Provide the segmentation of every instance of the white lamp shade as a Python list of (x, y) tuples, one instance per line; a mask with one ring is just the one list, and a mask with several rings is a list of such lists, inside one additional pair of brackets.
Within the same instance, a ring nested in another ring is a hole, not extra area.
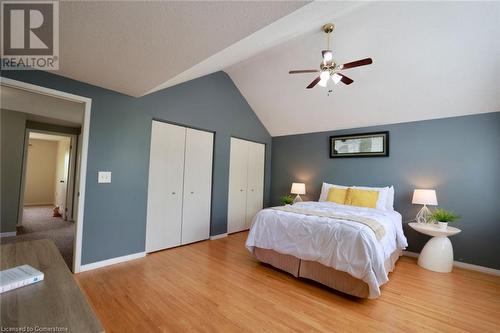
[(431, 189), (415, 189), (413, 195), (412, 202), (413, 204), (432, 205), (436, 205), (438, 204), (436, 195), (436, 191)]
[(292, 183), (291, 192), (291, 194), (295, 194), (302, 195), (306, 194), (305, 185), (304, 183)]

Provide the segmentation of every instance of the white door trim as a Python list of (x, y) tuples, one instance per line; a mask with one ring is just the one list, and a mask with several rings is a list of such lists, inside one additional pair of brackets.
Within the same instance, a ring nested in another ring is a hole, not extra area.
[[(37, 133), (50, 134), (70, 138), (70, 145), (74, 146), (77, 141), (77, 135), (52, 131), (26, 128), (25, 133), (24, 149), (22, 165), (22, 170), (20, 196), (18, 214), (17, 226), (21, 226), (23, 217), (23, 207), (27, 206), (46, 205), (51, 205), (54, 203), (33, 203), (27, 204), (24, 202), (24, 198), (27, 175), (27, 170), (28, 150), (30, 133)], [(68, 179), (66, 193), (66, 208), (69, 194), (74, 194), (75, 190), (74, 186), (75, 180), (75, 168), (78, 156), (77, 156), (75, 146), (70, 151), (68, 174)], [(74, 221), (72, 209), (71, 211), (70, 209), (71, 215), (70, 221)], [(65, 211), (64, 213), (63, 217), (67, 220)], [(70, 202), (73, 203), (74, 198), (72, 197)]]
[(76, 223), (76, 229), (74, 243), (73, 266), (73, 272), (76, 273), (81, 271), (82, 237), (83, 232), (85, 191), (86, 181), (87, 159), (89, 139), (89, 134), (92, 98), (80, 96), (60, 91), (7, 78), (0, 77), (0, 83), (1, 85), (50, 96), (84, 104), (84, 121), (82, 127), (82, 143), (81, 160), (79, 189), (78, 208)]

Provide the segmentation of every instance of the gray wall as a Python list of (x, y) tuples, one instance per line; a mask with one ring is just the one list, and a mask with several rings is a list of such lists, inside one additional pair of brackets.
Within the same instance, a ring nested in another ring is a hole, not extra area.
[(22, 163), (24, 151), (25, 129), (26, 118), (25, 114), (17, 112), (2, 109), (0, 112), (1, 132), (1, 209), (0, 232), (12, 232), (16, 231), (16, 227), (18, 215), (20, 188), (22, 172)]
[[(229, 144), (231, 135), (266, 143), (266, 154), (265, 205), (269, 202), (271, 137), (227, 75), (221, 71), (141, 98), (132, 97), (44, 72), (30, 71), (3, 71), (2, 76), (78, 95), (92, 98), (92, 106), (86, 188), (82, 264), (90, 263), (111, 258), (144, 251), (145, 237), (150, 136), (152, 119), (163, 120), (215, 132), (214, 169), (212, 211), (211, 236), (227, 231), (227, 198), (229, 167)], [(113, 171), (112, 184), (97, 184), (97, 170)]]
[[(383, 186), (393, 184), (396, 190), (395, 209), (401, 213), (404, 221), (412, 220), (420, 207), (410, 204), (413, 188), (436, 188), (439, 206), (454, 211), (463, 217), (456, 225), (463, 232), (451, 238), (455, 252), (455, 260), (500, 269), (500, 206), (499, 202), (500, 176), (500, 112), (486, 114), (355, 129), (278, 137), (273, 137), (271, 204), (279, 204), (279, 196), (288, 193), (293, 181), (306, 182), (307, 200), (318, 200), (321, 182), (349, 185)], [(329, 136), (333, 135), (390, 130), (390, 157), (329, 159)], [(405, 225), (405, 233), (409, 242), (408, 250), (419, 252), (428, 238), (414, 231)]]

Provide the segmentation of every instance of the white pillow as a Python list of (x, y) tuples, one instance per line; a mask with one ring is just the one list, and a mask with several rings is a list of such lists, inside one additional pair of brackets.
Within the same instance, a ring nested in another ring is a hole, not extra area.
[(348, 187), (346, 186), (331, 184), (323, 182), (320, 196), (318, 200), (319, 202), (326, 201), (330, 188), (334, 187), (342, 189), (347, 189)]
[(376, 209), (385, 210), (387, 210), (387, 204), (389, 191), (389, 187), (382, 187), (384, 188), (376, 187), (369, 187), (353, 186), (353, 188), (365, 190), (377, 191), (380, 193), (379, 194), (376, 205)]

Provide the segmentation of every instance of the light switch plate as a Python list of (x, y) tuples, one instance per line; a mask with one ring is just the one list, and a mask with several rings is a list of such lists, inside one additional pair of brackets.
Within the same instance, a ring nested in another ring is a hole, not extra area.
[(111, 183), (111, 175), (112, 175), (111, 171), (99, 171), (98, 174), (98, 183)]

